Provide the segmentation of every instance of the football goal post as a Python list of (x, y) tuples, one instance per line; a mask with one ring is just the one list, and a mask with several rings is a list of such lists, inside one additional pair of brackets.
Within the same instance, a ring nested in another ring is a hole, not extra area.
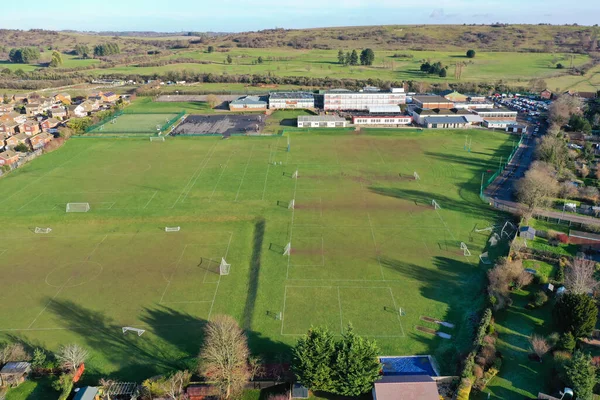
[(66, 211), (67, 213), (74, 212), (78, 212), (82, 213), (87, 212), (91, 209), (89, 203), (67, 203), (66, 207)]
[(140, 329), (131, 327), (122, 327), (122, 333), (125, 334), (130, 331), (135, 333), (139, 336), (141, 336), (145, 331), (144, 329)]
[(177, 227), (165, 227), (165, 232), (178, 232), (182, 229), (179, 226)]
[(484, 252), (486, 253), (483, 253), (479, 256), (480, 260), (484, 265), (488, 265), (492, 264), (491, 259), (490, 261), (488, 252)]
[(460, 247), (463, 252), (464, 256), (471, 256), (471, 252), (469, 250), (467, 246), (464, 242), (461, 242)]
[(400, 307), (398, 310), (399, 316), (405, 316), (406, 314), (404, 309)]
[(434, 207), (434, 209), (439, 210), (437, 209), (441, 209), (440, 205), (438, 204), (436, 200), (432, 200), (432, 204), (431, 202), (432, 207)]
[(53, 231), (52, 230), (51, 228), (44, 228), (36, 227), (35, 229), (35, 233), (38, 234), (47, 234)]
[(158, 136), (156, 137), (150, 137), (150, 142), (163, 142), (165, 141), (165, 137), (163, 136)]
[(289, 204), (288, 209), (295, 209), (295, 200), (291, 200)]
[(419, 179), (420, 181), (420, 177), (419, 175), (415, 170), (414, 175), (414, 179), (418, 181)]
[(292, 176), (293, 179), (298, 179), (298, 170), (296, 170)]
[(288, 257), (291, 253), (291, 242), (287, 244), (284, 249), (283, 255), (285, 256), (287, 255)]
[(220, 265), (220, 275), (229, 275), (231, 266), (231, 264), (228, 264), (224, 258), (222, 258)]

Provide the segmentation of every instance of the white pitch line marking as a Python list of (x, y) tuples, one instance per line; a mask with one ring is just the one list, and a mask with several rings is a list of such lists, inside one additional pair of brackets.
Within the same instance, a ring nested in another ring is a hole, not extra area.
[(246, 175), (248, 167), (254, 151), (256, 145), (253, 145), (252, 149), (251, 150), (250, 155), (247, 161), (242, 177), (238, 190), (235, 197), (234, 201), (237, 202), (238, 197)]

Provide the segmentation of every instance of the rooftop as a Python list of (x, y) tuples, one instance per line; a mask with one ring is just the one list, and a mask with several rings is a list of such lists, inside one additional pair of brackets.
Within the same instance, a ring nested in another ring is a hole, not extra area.
[(298, 119), (299, 122), (342, 122), (346, 121), (345, 119), (334, 115), (324, 115), (320, 116), (299, 116)]
[(74, 398), (74, 400), (93, 400), (95, 399), (97, 394), (98, 394), (98, 389), (97, 387), (87, 386), (88, 387), (81, 388), (76, 394)]
[(412, 97), (414, 101), (415, 100), (422, 103), (451, 103), (453, 102), (441, 96), (437, 95), (418, 95)]
[(274, 93), (270, 93), (270, 98), (273, 99), (314, 99), (314, 97), (313, 93), (305, 92), (272, 92)]
[(489, 109), (491, 108), (479, 109), (475, 109), (474, 111), (478, 113), (484, 113), (495, 112), (500, 113), (500, 112), (504, 113), (509, 112), (507, 113), (512, 113), (516, 114), (519, 112), (511, 110), (507, 108), (501, 107), (503, 108), (495, 108)]
[(467, 123), (467, 121), (464, 117), (460, 116), (456, 116), (440, 117), (433, 116), (431, 117), (426, 117), (425, 119), (425, 123), (428, 124), (463, 124)]
[(261, 100), (261, 98), (257, 96), (243, 96), (231, 102), (231, 104), (249, 104), (262, 105), (266, 105), (265, 101)]
[[(10, 362), (5, 364), (3, 368), (0, 370), (0, 374), (19, 374), (28, 372), (30, 368), (30, 364), (27, 362)], [(4, 153), (0, 153), (0, 156), (9, 153), (16, 155), (16, 153), (9, 151)]]
[(374, 397), (378, 400), (439, 400), (440, 396), (435, 382), (430, 376), (422, 375), (408, 375), (404, 376), (383, 376), (380, 381), (375, 382), (374, 389)]

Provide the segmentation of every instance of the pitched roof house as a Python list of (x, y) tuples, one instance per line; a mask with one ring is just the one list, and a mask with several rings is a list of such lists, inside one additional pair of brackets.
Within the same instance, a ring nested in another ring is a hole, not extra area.
[(66, 118), (67, 116), (67, 109), (63, 106), (53, 106), (49, 111), (50, 115), (54, 118)]
[(77, 105), (67, 106), (68, 114), (75, 117), (85, 117), (88, 115), (88, 111), (86, 111), (86, 108), (81, 104)]
[(13, 121), (20, 125), (26, 122), (27, 120), (27, 116), (14, 111), (8, 113), (1, 116), (0, 117), (0, 122), (9, 122)]
[(52, 134), (46, 132), (42, 132), (42, 133), (36, 135), (30, 138), (30, 143), (33, 150), (39, 149), (42, 148), (53, 139), (53, 135), (50, 135)]
[(119, 98), (119, 96), (113, 92), (107, 92), (105, 93), (101, 93), (100, 97), (103, 102), (110, 103), (116, 102)]
[(60, 124), (60, 121), (54, 118), (50, 118), (45, 120), (40, 123), (40, 126), (43, 131), (46, 131), (50, 129), (55, 128)]
[(59, 102), (65, 105), (70, 105), (72, 101), (70, 94), (66, 93), (60, 93), (53, 96), (55, 102)]
[(5, 143), (7, 148), (11, 149), (15, 147), (20, 144), (27, 144), (27, 143), (29, 136), (24, 133), (18, 133), (6, 139)]
[[(0, 371), (0, 386), (17, 386), (21, 383), (24, 382), (31, 369), (31, 365), (27, 362), (8, 362)], [(1, 153), (0, 156), (5, 153)]]
[(435, 382), (430, 376), (422, 375), (406, 375), (402, 376), (383, 376), (380, 381), (375, 382), (372, 392), (373, 396), (373, 400), (439, 400), (440, 396)]
[(13, 111), (14, 111), (14, 107), (12, 105), (6, 104), (0, 104), (0, 115), (8, 114), (9, 113)]
[(30, 136), (34, 135), (40, 132), (40, 127), (38, 122), (29, 120), (25, 124), (24, 123), (20, 129), (20, 131)]
[(13, 121), (8, 121), (10, 122), (0, 122), (0, 133), (3, 133), (9, 135), (13, 135), (17, 133), (17, 129), (19, 126), (19, 124)]

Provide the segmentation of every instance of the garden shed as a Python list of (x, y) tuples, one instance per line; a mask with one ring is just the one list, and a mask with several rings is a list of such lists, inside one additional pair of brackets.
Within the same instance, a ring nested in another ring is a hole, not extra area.
[(25, 381), (31, 369), (31, 365), (27, 362), (8, 362), (0, 371), (0, 386), (17, 386)]
[(527, 240), (534, 240), (536, 235), (536, 230), (532, 227), (528, 226), (524, 226), (519, 228), (519, 236)]

